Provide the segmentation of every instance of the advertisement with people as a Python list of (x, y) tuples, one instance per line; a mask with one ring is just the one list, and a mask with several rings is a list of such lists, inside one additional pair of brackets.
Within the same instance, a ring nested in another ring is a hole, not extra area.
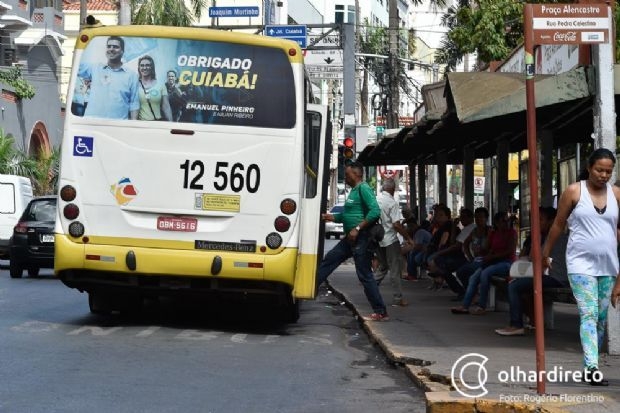
[(295, 123), (295, 91), (292, 67), (284, 50), (251, 45), (182, 39), (139, 37), (101, 36), (91, 39), (81, 57), (71, 107), (72, 115), (97, 118), (179, 122), (276, 128), (292, 128)]

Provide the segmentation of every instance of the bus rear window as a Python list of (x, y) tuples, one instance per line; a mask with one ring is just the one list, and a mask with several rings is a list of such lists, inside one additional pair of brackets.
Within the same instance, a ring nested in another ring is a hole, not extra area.
[(292, 128), (295, 124), (295, 86), (291, 64), (284, 50), (262, 46), (198, 40), (111, 36), (93, 38), (84, 50), (77, 68), (76, 85), (72, 95), (71, 111), (73, 115), (89, 118), (133, 119), (275, 128)]

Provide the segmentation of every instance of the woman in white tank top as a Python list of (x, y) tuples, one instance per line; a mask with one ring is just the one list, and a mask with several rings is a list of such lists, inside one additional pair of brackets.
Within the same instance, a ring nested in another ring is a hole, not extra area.
[(598, 370), (599, 350), (603, 343), (611, 293), (614, 286), (618, 287), (617, 276), (619, 271), (617, 230), (620, 196), (620, 188), (613, 186), (608, 182), (612, 175), (616, 160), (614, 154), (607, 149), (599, 148), (592, 153), (588, 160), (587, 170), (581, 180), (568, 186), (559, 199), (557, 215), (551, 228), (542, 252), (543, 260), (543, 269), (551, 266), (549, 258), (553, 245), (568, 223), (569, 235), (566, 256), (567, 273), (573, 293), (577, 302), (580, 318), (580, 334), (584, 357), (584, 381), (595, 386), (607, 386), (608, 382)]

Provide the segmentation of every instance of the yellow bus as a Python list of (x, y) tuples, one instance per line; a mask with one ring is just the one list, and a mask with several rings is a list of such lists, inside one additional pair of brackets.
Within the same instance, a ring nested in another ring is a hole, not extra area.
[(316, 269), (322, 254), (323, 241), (320, 213), (325, 207), (330, 128), (326, 107), (312, 103), (311, 86), (305, 74), (301, 49), (295, 42), (268, 37), (197, 28), (142, 26), (114, 26), (83, 29), (77, 40), (68, 97), (71, 107), (66, 113), (61, 158), (58, 216), (55, 231), (55, 273), (65, 285), (87, 293), (91, 313), (106, 313), (134, 308), (145, 298), (171, 294), (238, 294), (273, 298), (285, 320), (296, 321), (299, 315), (299, 299), (314, 299)]

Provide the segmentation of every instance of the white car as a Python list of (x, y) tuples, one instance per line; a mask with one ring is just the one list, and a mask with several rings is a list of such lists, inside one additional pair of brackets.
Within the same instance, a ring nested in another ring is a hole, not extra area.
[[(325, 236), (329, 239), (333, 234), (335, 238), (339, 238), (344, 235), (343, 224), (341, 223), (337, 223), (329, 221), (325, 221)], [(336, 204), (330, 209), (329, 213), (333, 214), (342, 213), (344, 208), (344, 204)]]

